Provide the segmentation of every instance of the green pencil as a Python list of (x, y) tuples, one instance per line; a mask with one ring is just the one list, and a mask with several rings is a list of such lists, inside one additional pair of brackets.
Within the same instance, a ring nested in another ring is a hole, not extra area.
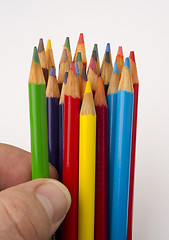
[(48, 150), (47, 133), (47, 124), (46, 101), (46, 85), (45, 81), (41, 67), (38, 55), (38, 52), (36, 47), (34, 47), (33, 57), (31, 67), (29, 79), (29, 96), (30, 118), (31, 140), (31, 147), (32, 175), (32, 179), (41, 178), (48, 178), (49, 176)]

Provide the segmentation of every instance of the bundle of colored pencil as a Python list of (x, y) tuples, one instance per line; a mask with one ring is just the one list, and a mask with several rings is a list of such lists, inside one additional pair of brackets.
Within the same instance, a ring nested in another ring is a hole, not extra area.
[(57, 70), (54, 59), (51, 40), (47, 41), (46, 52), (44, 48), (43, 39), (40, 39), (38, 49), (34, 48), (29, 80), (30, 124), (31, 134), (32, 178), (49, 177), (49, 162), (57, 169), (60, 181), (67, 187), (71, 194), (72, 202), (70, 209), (59, 231), (56, 235), (58, 240), (132, 240), (133, 205), (136, 145), (138, 94), (139, 85), (134, 52), (130, 52), (129, 58), (124, 59), (122, 46), (119, 46), (115, 63), (112, 65), (112, 56), (109, 43), (108, 42), (100, 69), (100, 64), (97, 43), (94, 46), (86, 74), (87, 64), (84, 37), (81, 32), (77, 45), (73, 60), (71, 52), (69, 36), (66, 38), (58, 69), (58, 79), (56, 75)]

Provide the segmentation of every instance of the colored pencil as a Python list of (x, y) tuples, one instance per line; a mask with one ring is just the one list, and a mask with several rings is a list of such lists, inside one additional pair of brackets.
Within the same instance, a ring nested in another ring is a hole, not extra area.
[(121, 79), (121, 75), (124, 63), (124, 59), (122, 46), (120, 46), (119, 45), (118, 50), (116, 58), (116, 62), (118, 63), (119, 72), (120, 76)]
[(118, 66), (117, 62), (115, 62), (112, 74), (110, 81), (108, 90), (107, 94), (108, 114), (108, 239), (110, 239), (111, 220), (112, 216), (111, 218), (112, 193), (112, 189), (114, 165), (114, 159), (115, 141), (115, 137), (116, 121), (116, 117), (117, 99), (117, 95), (119, 83), (119, 73)]
[(47, 114), (48, 136), (48, 153), (49, 161), (58, 171), (59, 169), (59, 157), (58, 159), (59, 153), (59, 104), (60, 92), (58, 87), (56, 75), (54, 66), (51, 66), (50, 71), (49, 77), (48, 79), (48, 83), (46, 91)]
[(72, 57), (71, 53), (70, 42), (69, 37), (66, 37), (66, 38), (63, 48), (62, 55), (60, 60), (59, 67), (59, 69), (61, 64), (64, 51), (65, 50), (66, 50), (68, 58), (69, 64), (69, 66), (72, 61)]
[(105, 52), (101, 66), (100, 73), (102, 73), (102, 69), (104, 64), (105, 64), (105, 59), (107, 51), (110, 55), (110, 59), (111, 63), (112, 66), (112, 61), (111, 52), (110, 43), (107, 43)]
[(67, 51), (68, 50), (64, 49), (62, 54), (62, 58), (60, 64), (59, 72), (58, 77), (58, 84), (60, 92), (61, 92), (63, 82), (64, 78), (65, 72), (68, 72), (69, 71), (70, 63), (68, 57)]
[(100, 75), (100, 64), (98, 50), (98, 46), (99, 45), (95, 44), (94, 45), (92, 56), (95, 57), (96, 64), (97, 74), (99, 78)]
[(87, 81), (85, 92), (80, 113), (80, 142), (79, 151), (79, 191), (78, 214), (78, 240), (94, 240), (94, 229), (95, 207), (95, 169), (96, 135), (96, 116), (94, 103), (91, 89), (91, 85), (89, 81)]
[(107, 219), (108, 191), (108, 160), (107, 156), (108, 150), (107, 133), (108, 111), (106, 99), (103, 82), (102, 77), (99, 77), (97, 82), (97, 86), (95, 94), (95, 105), (97, 118), (96, 125), (96, 182), (95, 186), (96, 186), (95, 192), (96, 190), (95, 205), (95, 240), (107, 240), (107, 223), (108, 223)]
[(127, 240), (127, 223), (128, 201), (129, 180), (130, 166), (131, 142), (132, 123), (133, 105), (133, 86), (131, 76), (129, 58), (126, 58), (125, 61), (120, 81), (118, 91), (116, 121), (115, 149), (114, 167), (113, 180), (112, 208), (111, 234), (111, 240)]
[(47, 124), (46, 101), (46, 85), (40, 62), (38, 55), (38, 52), (36, 47), (34, 47), (33, 57), (30, 71), (29, 82), (29, 98), (30, 118), (31, 140), (31, 150), (32, 172), (32, 179), (41, 178), (48, 178), (49, 176), (48, 150), (47, 131)]
[(78, 66), (80, 75), (81, 75), (83, 67), (82, 57), (81, 56), (81, 52), (78, 52), (77, 55), (76, 61), (78, 62)]
[(83, 98), (86, 86), (87, 78), (86, 72), (86, 68), (84, 65), (82, 71), (79, 82), (80, 94), (82, 100)]
[(66, 87), (67, 80), (68, 74), (68, 72), (65, 72), (64, 80), (63, 82), (61, 94), (60, 98), (59, 107), (59, 172), (58, 170), (59, 175), (59, 179), (62, 183), (62, 174), (63, 158), (63, 136), (64, 120), (64, 99)]
[(128, 214), (128, 223), (127, 236), (127, 240), (132, 240), (132, 234), (133, 216), (133, 207), (134, 189), (134, 185), (135, 167), (135, 163), (136, 145), (136, 140), (137, 124), (137, 120), (138, 102), (139, 82), (138, 79), (137, 69), (135, 61), (135, 56), (133, 51), (131, 51), (129, 56), (130, 62), (131, 71), (133, 86), (134, 90), (134, 94), (133, 113), (132, 134), (131, 153), (130, 174), (129, 195)]
[(38, 54), (40, 61), (40, 62), (44, 76), (46, 84), (47, 86), (48, 78), (48, 66), (45, 52), (44, 47), (43, 39), (41, 38), (40, 37), (38, 48)]
[(91, 57), (91, 59), (88, 71), (87, 76), (88, 81), (90, 81), (93, 94), (94, 95), (96, 90), (97, 84), (98, 75), (97, 74), (96, 65), (94, 57)]
[(109, 83), (113, 69), (113, 67), (111, 57), (110, 52), (107, 51), (105, 54), (105, 57), (104, 62), (102, 66), (101, 76), (102, 76), (103, 81), (105, 90), (105, 94), (107, 95), (107, 91), (108, 89)]
[(78, 81), (76, 76), (75, 67), (74, 63), (71, 63), (68, 77), (67, 81), (66, 90), (64, 101), (64, 128), (63, 151), (63, 171), (62, 180), (63, 184), (67, 187), (71, 195), (72, 203), (69, 211), (64, 220), (63, 225), (62, 231), (63, 235), (63, 240), (67, 240), (68, 239), (73, 240), (77, 240), (77, 220), (78, 198), (78, 173), (79, 151), (79, 123), (80, 101), (80, 94)]
[(74, 63), (77, 57), (77, 53), (80, 52), (81, 52), (81, 54), (83, 65), (87, 66), (87, 61), (85, 47), (84, 38), (83, 33), (80, 33), (79, 39), (77, 45), (73, 61)]
[(75, 61), (75, 67), (76, 75), (79, 81), (80, 75), (79, 70), (78, 63), (79, 62)]
[(49, 39), (48, 38), (45, 54), (46, 52), (46, 56), (48, 67), (48, 74), (50, 71), (50, 67), (53, 66), (54, 66), (54, 67), (56, 71), (54, 59), (53, 52), (51, 44), (51, 40)]

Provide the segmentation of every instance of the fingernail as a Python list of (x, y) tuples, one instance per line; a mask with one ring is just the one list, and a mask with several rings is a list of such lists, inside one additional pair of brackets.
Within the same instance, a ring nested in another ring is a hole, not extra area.
[(70, 207), (71, 201), (70, 193), (69, 192), (65, 186), (59, 182), (55, 180), (50, 180), (45, 180), (44, 184), (42, 184), (37, 188), (35, 193), (37, 198), (38, 198), (45, 210), (49, 218), (51, 223), (56, 223), (62, 220), (66, 214)]

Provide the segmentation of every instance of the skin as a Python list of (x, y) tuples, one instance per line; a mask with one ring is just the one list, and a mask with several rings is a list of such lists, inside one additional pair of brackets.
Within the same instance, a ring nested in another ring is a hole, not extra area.
[(54, 234), (66, 215), (71, 203), (70, 194), (64, 185), (57, 181), (58, 175), (56, 170), (51, 164), (49, 167), (49, 171), (50, 179), (41, 179), (31, 180), (31, 157), (30, 153), (18, 148), (4, 144), (0, 144), (0, 221), (0, 239), (7, 240), (48, 240)]
[[(31, 154), (28, 152), (16, 147), (10, 145), (4, 144), (0, 144), (0, 190), (2, 190), (19, 184), (24, 183), (31, 180)], [(58, 179), (58, 174), (54, 167), (50, 164), (49, 165), (49, 172), (50, 178), (57, 179)]]

